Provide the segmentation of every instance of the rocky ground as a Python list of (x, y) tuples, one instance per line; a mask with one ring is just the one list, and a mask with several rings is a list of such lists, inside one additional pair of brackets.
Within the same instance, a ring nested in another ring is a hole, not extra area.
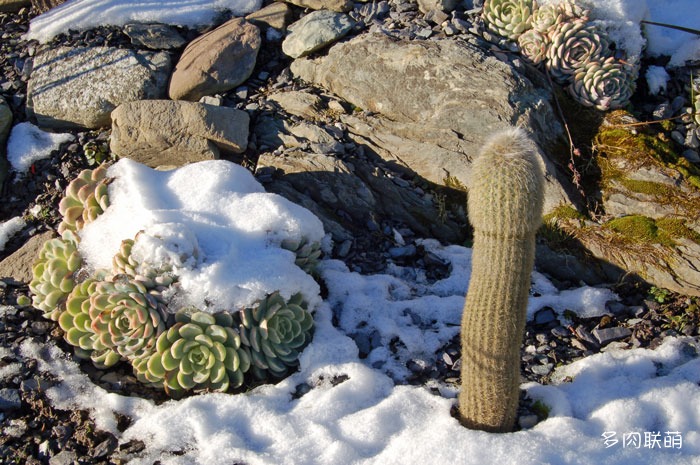
[[(29, 294), (26, 285), (4, 279), (0, 287), (0, 463), (101, 464), (127, 463), (129, 455), (138, 453), (142, 444), (136, 441), (120, 445), (113, 435), (96, 430), (86, 411), (60, 411), (52, 407), (44, 392), (57, 381), (38, 371), (36, 361), (21, 357), (18, 348), (25, 339), (54, 343), (71, 353), (55, 323), (45, 320), (37, 309), (18, 305), (18, 298)], [(627, 280), (612, 287), (623, 300), (609, 307), (609, 315), (585, 320), (572, 314), (560, 320), (552, 310), (542, 308), (527, 328), (523, 345), (521, 371), (522, 379), (546, 383), (555, 367), (612, 348), (657, 347), (665, 337), (682, 334), (697, 337), (700, 324), (699, 300), (650, 287), (644, 283)], [(28, 227), (11, 239), (0, 254), (0, 260), (15, 251), (31, 237), (56, 227), (59, 221), (57, 205), (68, 182), (93, 162), (85, 153), (107, 153), (109, 130), (76, 132), (76, 141), (65, 145), (49, 159), (36, 162), (25, 178), (10, 174), (3, 185), (0, 222), (16, 216), (31, 218)], [(20, 40), (33, 14), (28, 8), (16, 14), (0, 14), (0, 67), (4, 76), (0, 90), (12, 109), (16, 123), (27, 119), (24, 108), (31, 58), (40, 47), (54, 47), (60, 44), (131, 47), (131, 39), (120, 29), (108, 28), (60, 36), (47, 46)], [(333, 257), (345, 260), (352, 269), (366, 273), (381, 272), (390, 262), (424, 268), (428, 276), (436, 279), (445, 274), (444, 264), (433, 262), (413, 241), (420, 235), (403, 222), (384, 219), (366, 224), (353, 240), (336, 246)], [(471, 30), (470, 14), (462, 9), (438, 18), (421, 14), (413, 1), (395, 1), (356, 5), (350, 15), (366, 22), (356, 28), (382, 27), (400, 36), (420, 40), (446, 36)], [(297, 89), (304, 85), (291, 78), (288, 59), (278, 48), (264, 41), (253, 76), (243, 88), (222, 95), (222, 104), (251, 112), (253, 118), (263, 117), (267, 105), (264, 96), (274, 89)], [(682, 69), (673, 79), (664, 97), (650, 96), (642, 85), (634, 100), (638, 120), (674, 117), (683, 112), (688, 75)], [(459, 342), (457, 338), (440, 350), (436, 367), (410, 360), (407, 365), (413, 374), (410, 383), (421, 384), (433, 378), (452, 384), (459, 383)], [(95, 383), (110, 391), (126, 395), (140, 395), (161, 403), (166, 396), (138, 385), (127, 364), (105, 373), (84, 362), (82, 367)], [(653, 128), (693, 152), (692, 127), (678, 119), (672, 124)], [(530, 427), (547, 413), (527, 399), (521, 399), (520, 427)], [(254, 170), (260, 152), (253, 142), (235, 161)], [(396, 184), (412, 182), (384, 165), (376, 165)], [(393, 231), (400, 230), (406, 243), (399, 247), (393, 238)], [(189, 40), (203, 31), (180, 30)], [(126, 429), (131, 419), (123, 417), (119, 426)], [(258, 172), (261, 181), (269, 181), (264, 170)], [(412, 189), (422, 193), (427, 186), (414, 185)], [(329, 112), (329, 125), (336, 123)]]

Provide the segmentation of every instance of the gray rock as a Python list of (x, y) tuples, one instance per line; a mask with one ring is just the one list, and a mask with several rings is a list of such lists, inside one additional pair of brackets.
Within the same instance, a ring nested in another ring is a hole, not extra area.
[(279, 105), (285, 111), (293, 115), (312, 120), (319, 119), (323, 117), (322, 109), (323, 105), (321, 98), (316, 95), (307, 92), (299, 91), (289, 91), (276, 93), (269, 96), (268, 100), (272, 101)]
[(180, 48), (186, 45), (187, 41), (175, 28), (169, 25), (158, 23), (133, 23), (124, 26), (124, 31), (129, 37), (135, 46), (158, 50), (167, 50)]
[(420, 11), (425, 14), (433, 10), (445, 12), (449, 13), (455, 9), (460, 2), (457, 0), (418, 0), (418, 6)]
[(348, 15), (326, 10), (321, 10), (310, 13), (288, 27), (289, 34), (282, 43), (282, 51), (287, 55), (293, 58), (301, 57), (323, 48), (345, 36), (354, 26), (354, 22)]
[[(396, 40), (380, 34), (363, 34), (349, 41), (333, 46), (325, 56), (314, 59), (297, 59), (290, 65), (294, 75), (329, 90), (357, 107), (378, 115), (346, 115), (341, 119), (357, 142), (367, 145), (383, 158), (394, 164), (401, 165), (429, 181), (440, 184), (470, 186), (470, 161), (491, 133), (507, 126), (519, 126), (528, 131), (545, 151), (557, 145), (563, 132), (561, 125), (549, 102), (551, 95), (533, 84), (509, 65), (489, 56), (479, 48), (454, 40), (412, 41)], [(569, 182), (541, 152), (546, 171), (545, 212), (571, 202), (564, 186)]]
[(353, 4), (352, 0), (284, 0), (284, 1), (303, 8), (307, 8), (315, 10), (328, 10), (338, 12), (348, 12), (353, 8)]
[(592, 334), (598, 341), (601, 346), (605, 346), (612, 342), (627, 338), (627, 337), (631, 336), (632, 332), (629, 328), (621, 327), (613, 327), (609, 328), (596, 328), (592, 330)]
[(28, 0), (0, 0), (0, 13), (11, 13), (16, 12), (25, 7), (31, 6), (32, 1)]
[(49, 459), (49, 465), (73, 465), (78, 463), (78, 457), (76, 452), (71, 450), (64, 450)]
[(433, 237), (450, 242), (458, 242), (463, 233), (460, 225), (451, 220), (441, 219), (439, 209), (431, 202), (425, 200), (410, 188), (402, 188), (387, 177), (378, 175), (376, 168), (361, 159), (355, 159), (350, 163), (328, 155), (293, 150), (282, 155), (262, 154), (258, 162), (258, 172), (273, 169), (276, 174), (267, 188), (309, 209), (321, 219), (327, 232), (339, 243), (353, 238), (353, 232), (366, 230), (364, 225), (376, 219), (387, 218), (404, 223), (417, 233), (426, 237)]
[(253, 72), (261, 42), (260, 31), (256, 26), (241, 18), (234, 18), (221, 26), (197, 38), (186, 47), (175, 68), (170, 81), (169, 94), (171, 99), (196, 101), (204, 96), (228, 91), (233, 89), (248, 79)]
[(545, 363), (547, 364), (536, 365), (532, 365), (529, 367), (531, 372), (535, 374), (541, 376), (545, 376), (552, 372), (553, 367), (553, 363)]
[(113, 122), (110, 149), (119, 156), (131, 158), (152, 167), (164, 165), (180, 165), (191, 162), (217, 158), (220, 150), (241, 154), (247, 147), (249, 124), (249, 117), (246, 112), (227, 107), (222, 107), (192, 102), (161, 100), (147, 100), (128, 103), (117, 108), (112, 114)]
[(10, 166), (6, 155), (6, 144), (12, 126), (13, 116), (11, 110), (2, 96), (0, 96), (0, 192), (2, 192), (3, 185), (9, 171)]
[(32, 268), (33, 264), (38, 257), (44, 243), (55, 236), (52, 231), (47, 231), (32, 237), (19, 249), (12, 254), (8, 256), (0, 262), (0, 279), (10, 279), (17, 283), (28, 284), (32, 278)]
[(170, 56), (164, 52), (141, 52), (124, 49), (105, 47), (59, 47), (46, 49), (35, 56), (33, 70), (28, 84), (27, 113), (29, 117), (35, 117), (39, 126), (55, 128), (98, 128), (110, 125), (110, 113), (120, 104), (136, 100), (160, 98), (164, 96), (168, 78), (171, 70)]
[(0, 391), (0, 411), (6, 412), (16, 410), (21, 408), (21, 400), (20, 393), (18, 389), (6, 388), (2, 388)]
[(535, 312), (534, 318), (534, 322), (535, 325), (548, 325), (558, 320), (555, 311), (550, 307), (545, 307)]
[(288, 25), (291, 21), (292, 15), (292, 10), (286, 3), (280, 2), (273, 2), (265, 7), (246, 16), (246, 20), (263, 29), (271, 27), (272, 28), (280, 30), (285, 30)]

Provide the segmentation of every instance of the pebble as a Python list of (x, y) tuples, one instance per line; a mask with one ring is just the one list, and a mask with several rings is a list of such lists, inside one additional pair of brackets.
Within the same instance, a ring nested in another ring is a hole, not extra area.
[(7, 412), (17, 410), (21, 408), (21, 401), (20, 392), (18, 389), (8, 388), (2, 388), (0, 391), (0, 411)]
[(72, 465), (78, 461), (78, 457), (76, 452), (68, 450), (64, 450), (49, 459), (49, 465)]
[(601, 346), (604, 346), (612, 342), (629, 337), (632, 333), (629, 328), (621, 327), (612, 327), (603, 329), (597, 328), (593, 329), (592, 334), (598, 341)]
[(544, 307), (537, 311), (534, 316), (534, 325), (548, 325), (553, 322), (557, 321), (557, 316), (554, 310), (550, 307)]
[(540, 365), (532, 365), (528, 368), (535, 374), (541, 376), (545, 376), (549, 374), (552, 370), (554, 365), (551, 363), (546, 363), (548, 364)]

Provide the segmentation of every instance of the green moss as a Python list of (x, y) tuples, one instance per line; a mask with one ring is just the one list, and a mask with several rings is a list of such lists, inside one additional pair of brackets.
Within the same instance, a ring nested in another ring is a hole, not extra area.
[(543, 217), (544, 223), (549, 223), (558, 220), (564, 220), (568, 219), (573, 220), (584, 220), (587, 218), (575, 208), (570, 205), (566, 205), (562, 204)]
[(443, 180), (443, 182), (446, 187), (454, 189), (459, 191), (468, 192), (467, 187), (454, 176), (448, 175)]
[(679, 218), (664, 218), (656, 220), (656, 226), (671, 238), (683, 238), (688, 239), (696, 243), (700, 244), (700, 233), (697, 232), (687, 227), (685, 221)]
[(673, 187), (665, 184), (653, 182), (627, 179), (619, 179), (619, 181), (624, 187), (630, 191), (662, 198), (669, 199), (675, 195), (676, 191)]
[(632, 215), (611, 220), (604, 224), (603, 226), (620, 234), (628, 241), (637, 242), (648, 244), (660, 244), (665, 246), (672, 247), (676, 245), (671, 236), (657, 225), (655, 220), (641, 215)]

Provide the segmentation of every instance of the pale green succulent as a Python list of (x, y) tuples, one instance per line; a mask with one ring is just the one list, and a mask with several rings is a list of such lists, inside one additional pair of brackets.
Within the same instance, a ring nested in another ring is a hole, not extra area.
[(257, 379), (266, 379), (269, 374), (275, 377), (281, 377), (287, 372), (289, 368), (297, 366), (300, 353), (311, 340), (313, 327), (313, 318), (307, 310), (307, 305), (300, 293), (294, 295), (287, 302), (277, 291), (259, 302), (254, 308), (246, 308), (239, 312), (240, 322), (240, 331), (242, 344), (250, 349), (252, 364), (251, 370)]
[(244, 375), (250, 367), (250, 356), (247, 349), (241, 346), (241, 339), (238, 332), (233, 328), (233, 317), (228, 313), (209, 314), (195, 310), (179, 311), (176, 316), (176, 323), (158, 337), (155, 351), (150, 357), (136, 359), (133, 364), (137, 378), (148, 384), (163, 386), (168, 394), (174, 397), (179, 397), (189, 390), (210, 390), (224, 392), (231, 388), (240, 387), (244, 381)]
[(144, 265), (135, 260), (131, 252), (135, 242), (133, 239), (122, 240), (120, 249), (114, 256), (112, 261), (114, 274), (122, 274), (140, 282), (144, 285), (157, 297), (157, 293), (161, 292), (176, 281), (176, 278), (172, 272), (171, 267), (166, 265), (159, 268), (143, 266)]
[(65, 308), (58, 320), (59, 325), (64, 331), (64, 339), (74, 347), (75, 354), (79, 357), (85, 359), (92, 359), (94, 364), (100, 368), (107, 368), (122, 360), (122, 356), (111, 348), (106, 347), (99, 339), (92, 327), (93, 320), (90, 314), (91, 305), (90, 297), (95, 294), (98, 280), (89, 278), (81, 283), (76, 285), (67, 298)]
[(108, 208), (109, 202), (107, 187), (110, 181), (106, 176), (107, 168), (103, 164), (93, 170), (87, 169), (82, 171), (68, 186), (64, 197), (59, 204), (59, 211), (63, 218), (58, 227), (58, 233), (62, 235), (68, 230), (75, 232), (81, 230), (85, 224), (94, 220)]
[(561, 23), (575, 19), (580, 19), (587, 20), (590, 11), (584, 9), (573, 0), (562, 0), (561, 2), (548, 4), (540, 6), (533, 11), (531, 21), (531, 25), (533, 29), (541, 33), (546, 34), (555, 26)]
[(66, 298), (75, 286), (75, 274), (82, 265), (82, 259), (77, 249), (77, 239), (70, 231), (62, 238), (56, 238), (46, 241), (32, 269), (32, 278), (29, 287), (33, 294), (32, 301), (33, 306), (43, 311), (45, 317), (55, 321), (59, 316)]
[(97, 282), (89, 298), (89, 316), (91, 320), (91, 327), (101, 345), (118, 353), (127, 360), (145, 356), (153, 352), (158, 337), (166, 329), (161, 315), (164, 311), (161, 305), (148, 291), (144, 284), (136, 280), (124, 279), (118, 279), (113, 282), (105, 281)]
[(606, 33), (584, 20), (574, 20), (560, 23), (553, 27), (550, 32), (551, 43), (547, 50), (546, 61), (547, 69), (554, 80), (562, 84), (571, 82), (573, 76), (586, 66), (591, 61), (602, 61), (610, 55), (609, 42)]
[(282, 240), (281, 247), (287, 250), (294, 252), (296, 256), (295, 264), (308, 273), (311, 274), (315, 271), (322, 253), (321, 248), (321, 244), (318, 242), (311, 242), (306, 238), (302, 238), (297, 240), (291, 239)]
[(548, 36), (536, 30), (532, 29), (522, 34), (518, 39), (518, 44), (524, 58), (535, 65), (542, 63), (546, 57), (547, 50), (550, 44)]
[(522, 33), (531, 28), (531, 19), (533, 10), (537, 7), (535, 0), (486, 0), (482, 12), (482, 18), (488, 30), (494, 33), (511, 40), (516, 41)]
[(573, 83), (567, 89), (574, 99), (586, 106), (593, 107), (603, 111), (624, 107), (629, 101), (634, 92), (636, 83), (636, 73), (634, 67), (626, 63), (620, 62), (609, 56), (605, 61), (589, 63), (575, 75)]

